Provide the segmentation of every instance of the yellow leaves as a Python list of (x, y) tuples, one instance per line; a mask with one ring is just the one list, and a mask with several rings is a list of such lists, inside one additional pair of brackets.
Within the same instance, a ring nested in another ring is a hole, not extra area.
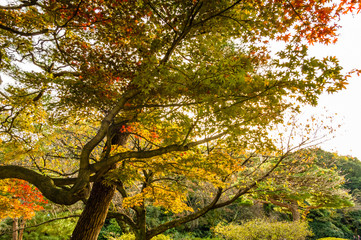
[(176, 191), (170, 188), (170, 186), (152, 185), (152, 186), (145, 189), (148, 197), (153, 200), (153, 205), (156, 206), (165, 208), (165, 209), (174, 213), (180, 213), (184, 211), (189, 211), (193, 212), (193, 209), (191, 208), (185, 203), (187, 199), (184, 191)]
[(267, 86), (265, 87), (269, 86), (269, 82), (266, 78), (265, 80), (264, 82), (264, 86)]
[[(107, 180), (121, 180), (127, 190), (129, 197), (123, 198), (123, 208), (129, 208), (146, 205), (152, 205), (157, 207), (161, 207), (168, 211), (175, 213), (180, 213), (184, 211), (194, 211), (191, 207), (187, 205), (188, 189), (193, 189), (192, 187), (195, 183), (198, 189), (205, 189), (231, 186), (234, 182), (237, 172), (244, 171), (245, 167), (242, 164), (244, 159), (232, 157), (226, 150), (214, 150), (209, 154), (205, 154), (200, 148), (193, 151), (179, 152), (170, 153), (147, 159), (128, 159), (121, 163), (122, 167), (111, 171), (107, 176)], [(126, 151), (126, 148), (113, 146), (112, 153)], [(133, 126), (133, 128), (141, 129), (141, 127)], [(148, 187), (142, 188), (145, 184)]]
[(130, 150), (120, 145), (111, 145), (111, 155), (116, 155), (116, 154), (128, 151)]
[(21, 217), (22, 215), (18, 206), (20, 206), (21, 205), (19, 200), (17, 199), (13, 199), (0, 195), (0, 220), (8, 217), (12, 218)]
[(143, 205), (144, 201), (144, 195), (145, 194), (141, 193), (133, 196), (124, 198), (123, 201), (123, 207), (126, 208), (138, 207), (142, 205)]
[(245, 82), (249, 84), (253, 82), (253, 80), (251, 76), (247, 75), (245, 78)]
[(187, 199), (184, 191), (177, 191), (166, 185), (156, 184), (152, 184), (151, 186), (147, 187), (140, 193), (130, 197), (124, 198), (123, 203), (123, 208), (128, 208), (140, 206), (144, 204), (144, 202), (152, 202), (153, 206), (162, 207), (168, 211), (175, 213), (180, 213), (184, 211), (194, 211), (185, 203)]

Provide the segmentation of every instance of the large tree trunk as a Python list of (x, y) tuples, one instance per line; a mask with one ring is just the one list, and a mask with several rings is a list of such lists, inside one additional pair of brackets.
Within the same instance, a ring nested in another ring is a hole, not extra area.
[(96, 240), (105, 221), (112, 198), (114, 194), (115, 188), (114, 186), (110, 186), (103, 184), (101, 179), (93, 184), (90, 196), (74, 230), (72, 235), (71, 240)]
[[(115, 190), (115, 185), (107, 185), (102, 183), (103, 179), (102, 177), (94, 182), (90, 195), (90, 196), (82, 213), (72, 234), (71, 240), (97, 240), (98, 236), (105, 221), (108, 212), (109, 206), (112, 200)], [(112, 126), (109, 130), (111, 134), (107, 140), (107, 147), (109, 148), (104, 148), (104, 153), (106, 158), (110, 154), (111, 145), (116, 145), (123, 146), (126, 144), (129, 134), (130, 133), (121, 131), (121, 129), (126, 128), (126, 122), (128, 121), (124, 121), (116, 126)], [(116, 168), (116, 165), (112, 165), (108, 170)], [(103, 175), (107, 172), (97, 173)]]

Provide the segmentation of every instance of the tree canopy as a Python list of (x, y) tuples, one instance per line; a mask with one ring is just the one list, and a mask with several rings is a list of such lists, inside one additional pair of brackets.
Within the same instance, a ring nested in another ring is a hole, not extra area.
[[(137, 239), (148, 239), (156, 233), (150, 231), (146, 234), (144, 201), (137, 202), (135, 197), (128, 203), (122, 187), (141, 178), (145, 184), (136, 187), (143, 189), (143, 195), (152, 193), (155, 204), (189, 210), (185, 205), (186, 196), (170, 194), (178, 180), (174, 176), (204, 178), (215, 186), (215, 197), (202, 209), (194, 211), (177, 224), (195, 219), (215, 207), (222, 207), (257, 185), (257, 181), (239, 186), (233, 198), (222, 200), (221, 196), (225, 191), (223, 183), (231, 172), (242, 171), (248, 160), (235, 156), (256, 151), (271, 154), (278, 160), (268, 171), (272, 171), (289, 152), (273, 155), (278, 152), (267, 134), (271, 126), (282, 122), (285, 110), (297, 111), (301, 104), (317, 104), (317, 98), (324, 90), (331, 93), (344, 88), (347, 82), (335, 57), (316, 59), (307, 55), (307, 44), (318, 42), (328, 44), (337, 40), (337, 21), (340, 16), (360, 7), (353, 1), (341, 1), (336, 4), (329, 1), (300, 0), (286, 1), (176, 0), (172, 1), (98, 0), (93, 1), (73, 0), (47, 0), (9, 1), (0, 6), (0, 73), (10, 78), (12, 83), (1, 89), (0, 145), (0, 179), (13, 178), (22, 179), (36, 186), (46, 198), (55, 203), (70, 205), (82, 200), (87, 204), (73, 234), (73, 240), (80, 236), (95, 240), (103, 223), (116, 188), (123, 196), (125, 205), (133, 208), (138, 223), (132, 223), (125, 213), (121, 216), (137, 230)], [(275, 54), (269, 41), (285, 41), (285, 48)], [(155, 177), (171, 176), (169, 184), (153, 182)], [(167, 189), (168, 199), (160, 192)], [(268, 172), (257, 180), (262, 180), (268, 176)]]

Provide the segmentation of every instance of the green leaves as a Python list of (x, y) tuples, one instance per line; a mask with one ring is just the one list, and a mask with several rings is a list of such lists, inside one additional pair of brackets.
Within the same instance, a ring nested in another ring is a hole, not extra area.
[[(282, 122), (286, 110), (297, 111), (297, 104), (317, 104), (317, 97), (324, 91), (333, 92), (344, 88), (347, 83), (335, 58), (316, 59), (308, 56), (306, 43), (319, 42), (327, 43), (334, 40), (336, 27), (334, 21), (339, 15), (352, 9), (354, 3), (344, 3), (332, 6), (325, 2), (311, 1), (231, 1), (227, 0), (191, 1), (187, 0), (161, 1), (110, 0), (80, 1), (49, 0), (28, 2), (17, 5), (0, 6), (1, 73), (10, 76), (13, 82), (1, 92), (1, 136), (1, 161), (11, 165), (20, 162), (30, 169), (37, 181), (43, 175), (51, 177), (42, 191), (49, 193), (54, 191), (63, 193), (68, 204), (86, 196), (91, 182), (102, 177), (113, 168), (118, 168), (108, 175), (109, 185), (119, 181), (129, 184), (143, 182), (137, 194), (132, 195), (140, 207), (146, 200), (171, 209), (173, 200), (176, 213), (189, 208), (185, 205), (186, 195), (180, 188), (168, 195), (181, 177), (191, 181), (211, 182), (213, 189), (229, 185), (228, 181), (235, 172), (247, 171), (242, 164), (247, 158), (234, 158), (252, 150), (264, 153), (275, 153), (275, 146), (267, 135), (270, 125)], [(292, 179), (284, 174), (286, 166), (279, 166), (271, 183), (281, 187), (276, 178), (285, 178), (284, 196), (292, 196)], [(290, 43), (275, 56), (271, 54), (270, 40), (280, 40)], [(243, 180), (251, 187), (257, 185), (259, 178), (252, 178), (266, 172), (261, 168), (254, 168), (254, 174)], [(333, 176), (331, 171), (322, 173), (320, 169), (308, 169), (318, 180)], [(124, 138), (120, 147), (111, 140), (120, 135)], [(295, 177), (307, 178), (299, 168), (295, 168)], [(304, 192), (293, 199), (311, 198)], [(324, 197), (315, 190), (316, 201)], [(194, 215), (190, 219), (206, 213), (207, 209)], [(222, 193), (220, 189), (214, 199), (218, 201)], [(168, 176), (172, 184), (165, 180)]]

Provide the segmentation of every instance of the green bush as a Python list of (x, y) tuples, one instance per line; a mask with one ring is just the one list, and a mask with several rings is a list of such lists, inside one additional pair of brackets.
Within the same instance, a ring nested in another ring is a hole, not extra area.
[(314, 234), (316, 239), (318, 239), (324, 237), (344, 238), (345, 236), (344, 232), (333, 223), (334, 222), (328, 221), (327, 222), (321, 221), (311, 221), (313, 222), (309, 222), (309, 225), (312, 230)]
[[(117, 238), (111, 237), (107, 239), (111, 240), (135, 240), (135, 238), (134, 234), (128, 233), (122, 235), (119, 237), (115, 237)], [(153, 236), (152, 240), (173, 240), (170, 237), (162, 234), (159, 235), (154, 237)]]
[(331, 237), (327, 237), (325, 238), (320, 238), (317, 240), (347, 240), (349, 239), (339, 238)]
[(98, 237), (98, 240), (106, 240), (110, 238), (111, 237), (118, 237), (121, 235), (122, 231), (115, 219), (106, 219), (104, 226), (102, 228)]
[[(44, 224), (37, 227), (25, 229), (23, 239), (26, 240), (65, 240), (69, 239), (76, 224), (78, 218), (65, 218), (67, 219), (62, 219)], [(35, 225), (39, 223), (45, 222), (55, 217), (47, 212), (38, 212), (35, 217), (27, 222), (27, 225), (30, 226)], [(70, 213), (66, 212), (58, 213), (56, 217), (59, 217), (59, 218), (67, 216)]]
[(273, 222), (257, 219), (252, 221), (246, 222), (241, 225), (231, 224), (220, 224), (215, 227), (214, 232), (218, 235), (231, 240), (257, 240), (261, 239), (266, 240), (304, 240), (307, 236), (311, 236), (312, 234), (306, 222)]

